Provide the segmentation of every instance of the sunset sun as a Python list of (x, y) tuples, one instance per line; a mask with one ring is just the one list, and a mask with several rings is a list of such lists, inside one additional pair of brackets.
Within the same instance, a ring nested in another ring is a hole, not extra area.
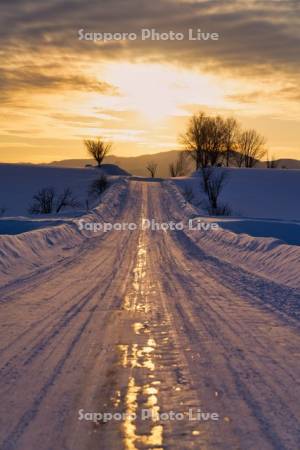
[(198, 102), (211, 106), (221, 101), (221, 90), (208, 76), (168, 65), (149, 64), (135, 63), (115, 63), (109, 64), (104, 73), (105, 78), (118, 88), (120, 92), (122, 100), (126, 100), (127, 106), (137, 111), (150, 121), (158, 123), (170, 116), (184, 116), (189, 114), (184, 108), (184, 106), (191, 103)]

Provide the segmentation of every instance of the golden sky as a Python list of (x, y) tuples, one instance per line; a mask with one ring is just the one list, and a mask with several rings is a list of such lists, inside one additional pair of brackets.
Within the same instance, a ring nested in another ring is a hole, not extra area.
[[(91, 0), (84, 2), (76, 0), (43, 2), (32, 0), (1, 1), (0, 10), (1, 23), (0, 34), (0, 101), (1, 109), (0, 162), (44, 162), (62, 159), (87, 157), (82, 139), (99, 136), (114, 142), (114, 154), (126, 156), (158, 152), (178, 148), (178, 136), (184, 129), (190, 115), (197, 111), (236, 117), (246, 127), (253, 127), (266, 136), (269, 152), (277, 157), (300, 158), (300, 89), (299, 85), (300, 47), (300, 5), (296, 0), (269, 1), (215, 0), (175, 1), (115, 0), (108, 2)], [(79, 29), (92, 33), (136, 33), (137, 40), (104, 41), (79, 40)], [(183, 40), (142, 40), (141, 29), (153, 29), (160, 33), (183, 33)], [(189, 29), (218, 34), (219, 40), (191, 41), (188, 34)]]

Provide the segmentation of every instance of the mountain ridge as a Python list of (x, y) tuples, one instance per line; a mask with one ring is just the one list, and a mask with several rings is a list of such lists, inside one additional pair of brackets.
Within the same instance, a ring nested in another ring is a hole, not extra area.
[[(166, 177), (170, 176), (169, 171), (169, 165), (177, 159), (180, 152), (180, 150), (172, 150), (164, 152), (127, 157), (112, 154), (107, 156), (104, 161), (107, 164), (115, 164), (133, 175), (142, 176), (149, 176), (149, 173), (145, 167), (151, 162), (158, 164), (156, 176), (161, 177)], [(80, 159), (69, 159), (54, 161), (45, 165), (68, 167), (84, 167), (87, 165), (95, 165), (93, 159), (85, 158)], [(300, 169), (300, 160), (289, 158), (280, 158), (274, 161), (277, 164), (277, 168), (296, 169)], [(189, 158), (187, 158), (187, 172), (188, 174), (194, 171), (194, 162)], [(267, 163), (266, 161), (262, 161), (257, 164), (257, 168), (262, 167), (266, 167)]]

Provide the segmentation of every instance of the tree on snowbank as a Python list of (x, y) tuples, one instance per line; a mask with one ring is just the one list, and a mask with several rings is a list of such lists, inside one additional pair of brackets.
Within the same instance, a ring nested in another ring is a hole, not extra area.
[(258, 160), (259, 160), (266, 154), (265, 145), (265, 138), (257, 133), (254, 129), (250, 129), (239, 133), (237, 140), (237, 145), (238, 151), (241, 156), (241, 163), (246, 167), (250, 168), (255, 166)]
[(101, 165), (104, 159), (108, 154), (111, 150), (112, 146), (112, 144), (108, 142), (104, 142), (101, 138), (100, 138), (93, 140), (89, 139), (85, 140), (84, 143), (88, 152), (94, 159), (97, 163), (98, 167), (101, 167)]
[(192, 115), (186, 131), (180, 139), (187, 152), (193, 159), (196, 165), (196, 170), (210, 166), (220, 166), (224, 164), (229, 167), (230, 161), (234, 159), (239, 167), (252, 167), (266, 154), (265, 143), (265, 139), (253, 129), (243, 131), (236, 119), (230, 117), (225, 119), (220, 116), (208, 116), (203, 112)]

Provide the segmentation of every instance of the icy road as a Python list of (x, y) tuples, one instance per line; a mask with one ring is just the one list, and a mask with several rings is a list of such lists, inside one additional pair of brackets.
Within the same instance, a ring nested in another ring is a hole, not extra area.
[[(0, 289), (0, 399), (0, 450), (180, 449), (215, 450), (298, 450), (300, 446), (300, 404), (299, 400), (300, 340), (296, 317), (289, 316), (270, 305), (269, 299), (276, 297), (286, 300), (299, 295), (297, 291), (245, 271), (208, 254), (190, 240), (184, 231), (114, 231), (84, 240), (77, 253), (25, 278), (16, 280)], [(125, 201), (117, 222), (140, 222), (144, 217), (163, 222), (172, 220), (175, 201), (159, 182), (130, 181)], [(95, 417), (92, 413), (114, 413), (113, 420), (88, 420)]]

